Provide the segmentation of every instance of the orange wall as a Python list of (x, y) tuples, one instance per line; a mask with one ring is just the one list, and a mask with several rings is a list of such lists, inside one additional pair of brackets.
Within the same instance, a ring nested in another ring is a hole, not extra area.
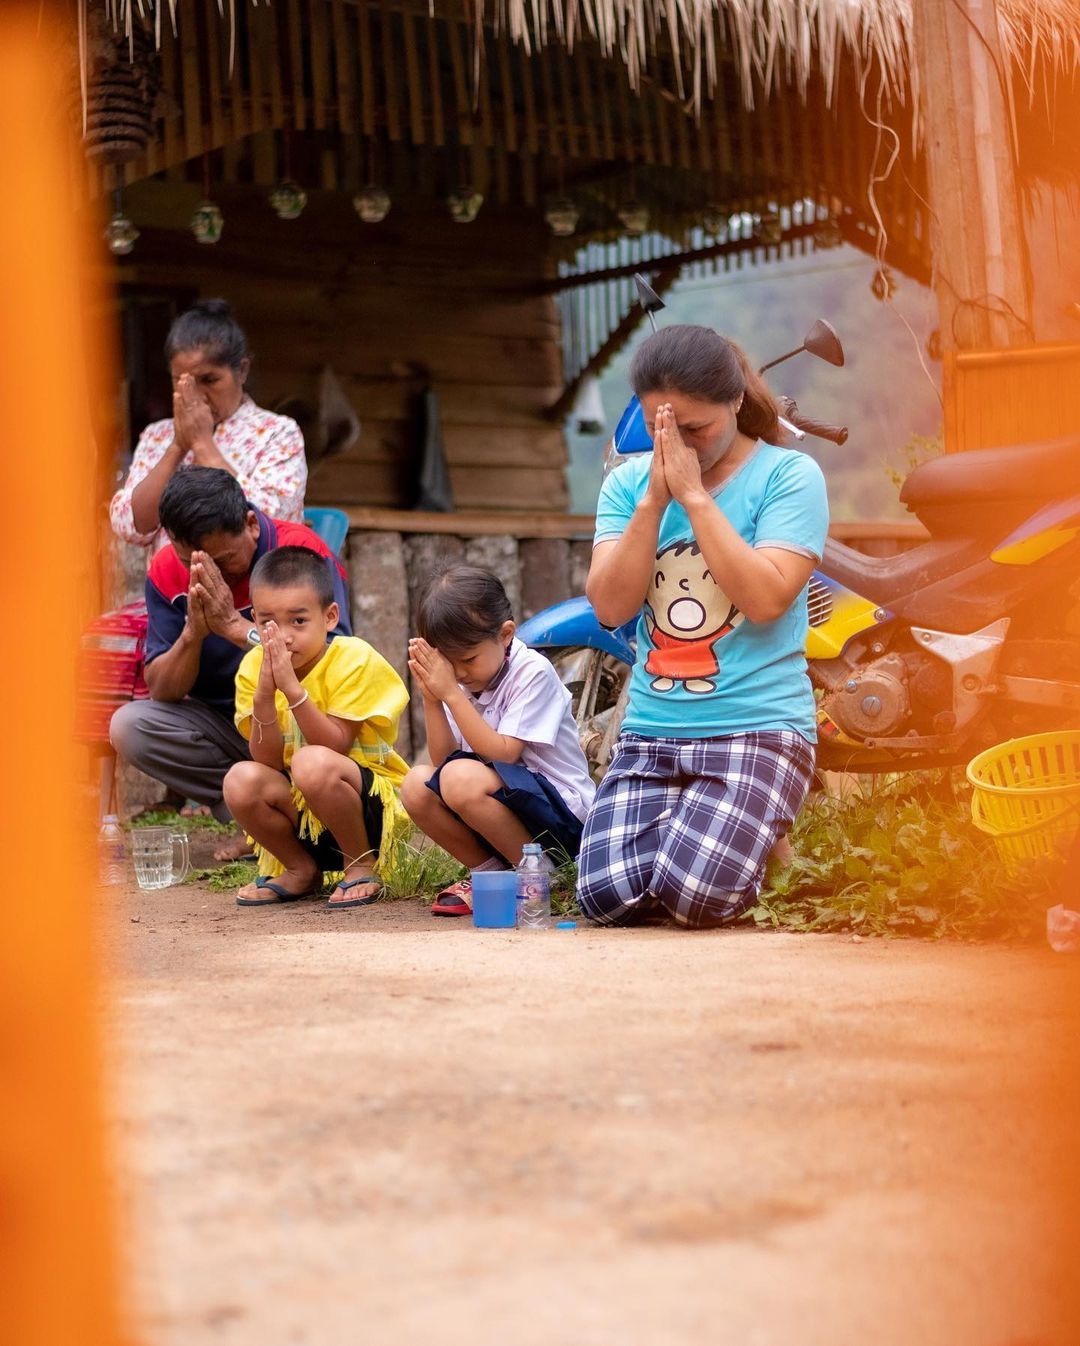
[(73, 145), (70, 101), (58, 98), (58, 72), (74, 69), (71, 47), (61, 47), (39, 0), (0, 4), (0, 161), (4, 172), (5, 205), (0, 214), (0, 493), (6, 516), (0, 535), (0, 612), (4, 721), (3, 824), (5, 837), (2, 935), (0, 939), (0, 1260), (6, 1283), (0, 1290), (0, 1341), (11, 1346), (89, 1346), (120, 1341), (114, 1303), (112, 1234), (103, 1155), (91, 915), (94, 891), (88, 812), (77, 788), (86, 773), (71, 737), (75, 652), (90, 600), (94, 482), (87, 390), (100, 377), (102, 352), (86, 343), (83, 314), (90, 308), (86, 265), (88, 239), (79, 234), (69, 190)]

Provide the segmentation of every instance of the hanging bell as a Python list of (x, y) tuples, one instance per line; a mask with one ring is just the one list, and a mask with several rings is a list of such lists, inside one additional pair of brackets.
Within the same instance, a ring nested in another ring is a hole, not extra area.
[(139, 231), (130, 219), (124, 215), (121, 210), (117, 210), (104, 230), (104, 237), (111, 252), (117, 256), (126, 256), (133, 251), (134, 245), (139, 236)]
[(558, 197), (550, 202), (545, 212), (544, 218), (555, 237), (569, 237), (574, 233), (580, 217), (580, 211), (571, 197)]
[(220, 208), (211, 200), (203, 200), (196, 208), (190, 222), (191, 231), (198, 243), (206, 245), (216, 244), (220, 239), (223, 231), (224, 219)]
[(470, 186), (464, 185), (451, 191), (448, 196), (447, 203), (452, 219), (457, 223), (471, 223), (476, 219), (484, 199), (482, 194), (473, 190)]
[(898, 287), (896, 279), (888, 267), (881, 265), (876, 271), (871, 283), (871, 291), (876, 300), (883, 302), (891, 300)]
[(729, 229), (727, 211), (721, 206), (714, 203), (710, 203), (705, 206), (700, 222), (705, 233), (710, 234), (718, 245), (727, 242)]
[(380, 186), (372, 184), (363, 188), (353, 196), (352, 203), (361, 220), (365, 223), (373, 224), (380, 223), (389, 213), (391, 206), (391, 199), (387, 191)]
[(638, 236), (645, 232), (649, 223), (649, 212), (647, 207), (636, 199), (632, 199), (618, 210), (618, 217), (628, 235)]
[(308, 202), (307, 192), (293, 179), (284, 179), (278, 183), (268, 198), (270, 205), (278, 217), (284, 220), (293, 220), (299, 217)]

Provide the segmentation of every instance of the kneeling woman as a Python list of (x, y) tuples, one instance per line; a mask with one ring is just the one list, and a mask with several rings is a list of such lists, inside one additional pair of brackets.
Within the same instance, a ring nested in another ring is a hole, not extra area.
[(737, 347), (706, 327), (670, 326), (646, 339), (633, 360), (631, 380), (653, 434), (654, 453), (623, 464), (607, 479), (601, 492), (587, 593), (602, 624), (616, 627), (641, 612), (628, 709), (616, 752), (586, 822), (579, 860), (579, 899), (590, 918), (605, 925), (631, 922), (651, 910), (698, 929), (721, 925), (755, 904), (770, 850), (793, 822), (811, 784), (816, 708), (806, 669), (807, 583), (824, 545), (828, 522), (825, 484), (818, 466), (803, 454), (775, 447), (781, 435), (775, 401)]

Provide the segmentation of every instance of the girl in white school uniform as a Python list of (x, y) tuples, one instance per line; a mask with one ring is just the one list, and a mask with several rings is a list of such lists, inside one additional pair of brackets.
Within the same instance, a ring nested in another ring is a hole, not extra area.
[[(409, 643), (409, 666), (422, 696), (431, 766), (414, 766), (401, 788), (401, 802), (418, 827), (472, 871), (516, 867), (526, 842), (537, 841), (556, 858), (576, 857), (584, 821), (595, 792), (571, 712), (571, 697), (548, 661), (516, 638), (510, 603), (498, 577), (478, 567), (455, 564), (435, 574), (419, 599), (418, 636)], [(440, 892), (432, 907), (433, 915), (469, 915), (470, 882), (467, 878)]]

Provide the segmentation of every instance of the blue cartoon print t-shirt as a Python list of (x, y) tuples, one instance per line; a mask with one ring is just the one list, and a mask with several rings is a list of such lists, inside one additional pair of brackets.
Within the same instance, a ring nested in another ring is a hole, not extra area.
[[(715, 582), (694, 539), (690, 520), (679, 502), (671, 501), (661, 521), (654, 571), (637, 629), (637, 653), (624, 729), (651, 737), (698, 738), (788, 728), (816, 742), (815, 703), (806, 670), (807, 590), (803, 589), (786, 612), (772, 622), (756, 624), (747, 620)], [(739, 534), (752, 547), (776, 547), (820, 560), (828, 526), (827, 494), (823, 476), (815, 461), (801, 453), (761, 443), (735, 474), (712, 494), (715, 502)], [(595, 543), (620, 537), (647, 489), (652, 454), (643, 454), (618, 467), (603, 484), (597, 509)]]

